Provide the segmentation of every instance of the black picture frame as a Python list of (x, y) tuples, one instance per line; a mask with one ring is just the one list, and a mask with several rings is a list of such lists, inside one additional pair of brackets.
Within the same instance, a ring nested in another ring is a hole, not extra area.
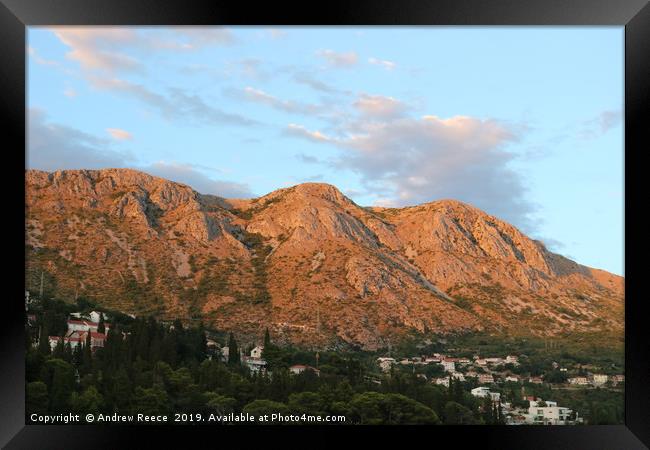
[(139, 448), (157, 441), (159, 445), (185, 448), (191, 436), (194, 445), (212, 447), (226, 445), (224, 436), (234, 440), (231, 445), (254, 446), (267, 444), (271, 437), (282, 439), (285, 445), (342, 445), (355, 434), (367, 447), (369, 438), (385, 445), (441, 445), (448, 438), (456, 448), (471, 441), (485, 448), (626, 449), (646, 448), (650, 443), (650, 403), (649, 376), (650, 346), (644, 332), (646, 328), (640, 277), (643, 267), (634, 263), (635, 255), (643, 255), (642, 220), (632, 220), (635, 207), (642, 209), (647, 202), (634, 200), (640, 193), (643, 165), (639, 160), (648, 147), (644, 119), (650, 116), (650, 6), (646, 0), (620, 1), (594, 0), (442, 0), (337, 0), (319, 4), (307, 3), (282, 5), (272, 2), (196, 1), (114, 0), (0, 0), (0, 103), (5, 141), (16, 143), (5, 151), (6, 167), (2, 179), (7, 184), (5, 201), (11, 205), (5, 216), (7, 242), (13, 242), (24, 228), (24, 160), (19, 150), (25, 139), (26, 72), (25, 49), (26, 26), (43, 25), (427, 25), (613, 25), (625, 27), (625, 237), (626, 310), (625, 315), (625, 357), (626, 365), (625, 426), (543, 427), (393, 427), (257, 427), (249, 433), (249, 427), (219, 427), (159, 426), (24, 425), (25, 404), (23, 304), (24, 288), (19, 281), (24, 273), (24, 255), (21, 242), (15, 242), (16, 254), (4, 258), (18, 275), (6, 276), (1, 349), (0, 418), (0, 444), (9, 448)]

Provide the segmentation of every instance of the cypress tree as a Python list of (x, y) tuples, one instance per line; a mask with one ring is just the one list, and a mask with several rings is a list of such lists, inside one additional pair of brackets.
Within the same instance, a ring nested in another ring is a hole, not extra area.
[(100, 312), (100, 317), (98, 326), (97, 331), (100, 333), (104, 334), (105, 332), (105, 323), (103, 312)]
[(270, 335), (269, 331), (268, 326), (265, 331), (264, 340), (264, 348), (270, 347), (271, 343)]
[(91, 333), (89, 329), (86, 334), (86, 338), (83, 350), (82, 363), (83, 373), (92, 373), (92, 347), (91, 349), (92, 340)]
[(39, 344), (38, 349), (41, 354), (45, 355), (49, 355), (51, 352), (51, 348), (50, 346), (48, 333), (49, 333), (48, 327), (44, 323), (41, 328), (41, 331), (39, 339)]
[(60, 336), (52, 354), (55, 358), (63, 359), (64, 355), (65, 348), (64, 343), (64, 337)]
[(240, 356), (238, 346), (232, 331), (229, 336), (229, 343), (228, 347), (229, 349), (228, 364), (233, 365), (240, 365)]

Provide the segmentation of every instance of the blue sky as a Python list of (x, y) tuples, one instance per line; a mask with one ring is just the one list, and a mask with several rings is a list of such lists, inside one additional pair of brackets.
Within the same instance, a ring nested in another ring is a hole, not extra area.
[(232, 197), (249, 197), (306, 181), (331, 182), (360, 205), (402, 206), (447, 198), (462, 200), (508, 221), (553, 250), (584, 264), (623, 275), (623, 27), (312, 27), (256, 28), (61, 27), (28, 29), (28, 168), (48, 170), (79, 168), (131, 167), (191, 185), (200, 192)]

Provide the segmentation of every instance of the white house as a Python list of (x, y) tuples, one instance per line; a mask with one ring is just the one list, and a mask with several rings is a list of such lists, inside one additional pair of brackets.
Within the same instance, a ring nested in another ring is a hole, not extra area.
[(461, 381), (465, 381), (465, 377), (462, 373), (458, 372), (452, 372), (451, 375), (454, 379)]
[(492, 357), (488, 358), (485, 358), (485, 362), (488, 364), (495, 365), (500, 365), (504, 363), (504, 362), (503, 358), (497, 357)]
[(478, 374), (478, 382), (482, 384), (489, 384), (494, 383), (494, 378), (492, 374)]
[(625, 380), (625, 379), (624, 375), (613, 375), (611, 378), (612, 384), (615, 386), (619, 384), (619, 383), (623, 383)]
[(518, 356), (512, 355), (507, 355), (505, 361), (506, 364), (512, 364), (516, 366), (519, 365)]
[(476, 397), (482, 398), (487, 397), (490, 395), (490, 389), (487, 387), (478, 387), (471, 390), (471, 394)]
[(223, 362), (227, 362), (229, 357), (229, 347), (227, 346), (221, 348), (221, 359)]
[(500, 400), (500, 393), (496, 392), (491, 392), (490, 390), (489, 395), (490, 397), (493, 402), (499, 402)]
[(444, 377), (440, 378), (437, 378), (432, 381), (437, 385), (442, 385), (446, 387), (449, 387), (450, 381), (448, 377)]
[(455, 362), (453, 361), (444, 360), (440, 362), (446, 372), (455, 372)]
[(264, 359), (252, 357), (248, 357), (244, 356), (242, 359), (242, 363), (248, 367), (250, 371), (258, 373), (265, 371), (267, 363)]
[(311, 366), (298, 364), (299, 365), (294, 365), (288, 368), (291, 373), (298, 374), (302, 373), (308, 370), (312, 371), (317, 374), (316, 375), (320, 376), (320, 370), (315, 368)]
[(253, 358), (260, 358), (262, 357), (263, 349), (265, 347), (261, 346), (256, 346), (251, 350), (250, 355)]
[(520, 378), (518, 376), (514, 375), (510, 375), (506, 377), (505, 376), (505, 381), (508, 382), (517, 382), (517, 384), (520, 380)]
[(396, 362), (394, 358), (388, 357), (380, 357), (376, 359), (379, 365), (379, 366), (383, 372), (388, 372), (393, 364)]
[(608, 380), (608, 375), (604, 374), (593, 374), (592, 377), (592, 383), (596, 386), (600, 386), (606, 384)]
[[(88, 331), (75, 331), (63, 338), (64, 345), (69, 343), (72, 349), (73, 349), (79, 345), (83, 347), (86, 343)], [(90, 331), (91, 339), (91, 349), (94, 350), (99, 347), (103, 347), (106, 339), (106, 334)], [(49, 341), (52, 352), (61, 339), (61, 337), (55, 336), (49, 336)]]
[(496, 392), (491, 392), (488, 387), (478, 387), (471, 390), (471, 394), (476, 397), (481, 398), (490, 398), (492, 402), (500, 402), (500, 393)]
[(538, 400), (534, 401), (530, 401), (530, 405), (528, 410), (528, 414), (525, 415), (526, 419), (526, 423), (532, 424), (553, 425), (566, 425), (570, 423), (573, 411), (571, 409), (564, 407), (558, 407), (557, 402), (551, 401), (542, 402)]
[[(68, 319), (67, 324), (68, 330), (68, 334), (78, 331), (89, 331), (97, 332), (99, 323), (88, 320), (82, 319)], [(104, 322), (105, 332), (107, 334), (112, 324)]]
[(578, 385), (588, 385), (589, 383), (587, 378), (585, 377), (579, 376), (581, 377), (574, 377), (570, 378), (567, 380), (569, 384)]

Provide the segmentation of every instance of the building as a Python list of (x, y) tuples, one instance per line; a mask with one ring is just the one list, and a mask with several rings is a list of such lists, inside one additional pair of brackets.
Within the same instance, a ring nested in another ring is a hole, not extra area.
[(437, 364), (441, 362), (441, 360), (440, 358), (432, 357), (426, 357), (424, 361), (427, 364)]
[(450, 384), (450, 379), (447, 377), (443, 377), (441, 378), (437, 378), (433, 380), (432, 381), (437, 385), (442, 385), (448, 388)]
[[(72, 349), (80, 345), (82, 347), (86, 345), (88, 331), (74, 331), (63, 338), (64, 345), (69, 344)], [(95, 350), (100, 347), (104, 347), (106, 339), (106, 334), (93, 331), (90, 331), (91, 341), (91, 350)], [(51, 349), (54, 350), (61, 339), (61, 337), (55, 336), (49, 336), (49, 340)]]
[(264, 359), (252, 357), (244, 356), (242, 358), (242, 364), (246, 366), (252, 372), (256, 373), (265, 372), (266, 370), (267, 363)]
[(625, 379), (624, 375), (613, 375), (611, 378), (612, 385), (615, 386), (621, 383), (625, 383)]
[(488, 364), (493, 365), (499, 365), (504, 364), (504, 359), (499, 357), (491, 357), (489, 358), (485, 358), (485, 362)]
[(265, 347), (261, 346), (256, 346), (251, 350), (250, 355), (253, 358), (260, 358), (262, 357), (263, 349)]
[(396, 362), (394, 358), (388, 357), (380, 357), (376, 359), (379, 365), (379, 366), (383, 372), (388, 372), (392, 366)]
[(439, 363), (443, 366), (443, 369), (447, 372), (455, 372), (455, 363), (454, 361), (444, 360)]
[(484, 398), (489, 396), (490, 394), (490, 389), (487, 387), (478, 387), (471, 390), (471, 394), (475, 397)]
[(306, 371), (313, 371), (318, 377), (320, 374), (320, 370), (308, 365), (304, 365), (298, 364), (299, 365), (294, 365), (290, 367), (289, 366), (289, 371), (294, 374), (300, 374)]
[(592, 381), (593, 385), (597, 386), (601, 386), (607, 383), (608, 379), (608, 375), (604, 374), (593, 374), (592, 377)]
[(507, 357), (506, 355), (505, 363), (508, 364), (512, 364), (516, 366), (519, 365), (519, 360), (518, 356), (512, 355), (508, 355)]
[(481, 384), (489, 384), (494, 383), (494, 378), (492, 374), (478, 374), (478, 382)]
[(489, 395), (492, 401), (496, 403), (500, 401), (500, 396), (501, 394), (497, 392), (491, 392), (490, 390)]
[(528, 380), (529, 383), (534, 384), (543, 384), (543, 381), (541, 377), (530, 377)]
[(221, 348), (221, 360), (224, 362), (228, 362), (229, 356), (229, 347), (227, 346)]
[[(67, 322), (67, 328), (68, 334), (77, 331), (89, 331), (97, 332), (99, 324), (98, 322), (94, 322), (90, 320), (82, 319), (69, 319)], [(109, 333), (108, 332), (111, 326), (111, 323), (104, 323), (105, 333)]]
[(577, 413), (574, 420), (573, 416), (574, 412), (570, 409), (565, 407), (558, 407), (557, 402), (551, 401), (544, 402), (540, 400), (530, 401), (528, 412), (525, 416), (527, 424), (552, 425), (566, 425), (575, 423), (577, 418)]
[(452, 372), (451, 375), (454, 379), (465, 382), (465, 377), (462, 373), (458, 372)]
[(589, 383), (588, 379), (585, 377), (579, 376), (581, 377), (576, 377), (568, 378), (568, 383), (574, 385), (588, 385)]
[(514, 375), (508, 375), (510, 376), (506, 376), (505, 379), (506, 382), (514, 382), (518, 383), (520, 380), (520, 378), (518, 376)]

